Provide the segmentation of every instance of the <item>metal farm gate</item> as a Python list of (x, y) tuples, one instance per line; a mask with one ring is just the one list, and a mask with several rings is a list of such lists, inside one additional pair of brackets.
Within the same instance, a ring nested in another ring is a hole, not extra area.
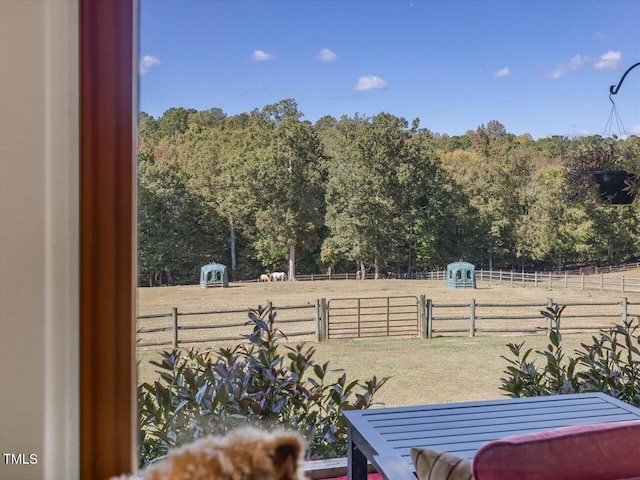
[(330, 299), (327, 304), (327, 339), (342, 339), (371, 337), (408, 336), (417, 337), (419, 333), (419, 326), (420, 310), (418, 296), (398, 296), (396, 297), (382, 297)]

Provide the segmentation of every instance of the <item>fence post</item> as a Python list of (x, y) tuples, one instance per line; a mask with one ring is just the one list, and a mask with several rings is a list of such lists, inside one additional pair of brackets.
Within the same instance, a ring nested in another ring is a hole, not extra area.
[(329, 328), (328, 321), (328, 314), (327, 303), (326, 298), (321, 298), (320, 301), (320, 342), (328, 340), (328, 333), (329, 335), (328, 328)]
[(361, 332), (361, 300), (359, 297), (357, 300), (357, 337), (360, 338)]
[(538, 287), (538, 274), (537, 269), (534, 273), (534, 286), (537, 287)]
[(314, 305), (315, 307), (315, 340), (318, 342), (322, 341), (321, 340), (321, 327), (320, 304), (320, 299), (315, 299)]
[(390, 297), (387, 297), (386, 314), (386, 322), (387, 336), (390, 336)]
[(271, 301), (268, 301), (267, 304), (266, 310), (268, 315), (271, 314), (271, 313), (273, 309), (273, 305)]
[(622, 274), (621, 277), (621, 293), (625, 294), (624, 293), (625, 289), (624, 274)]
[[(549, 333), (551, 331), (552, 327), (551, 319), (545, 317), (546, 318), (547, 328), (547, 332)], [(553, 304), (553, 301), (551, 297), (547, 297), (547, 301), (546, 306), (547, 309), (552, 308)]]
[(584, 284), (585, 286), (584, 279), (584, 274), (585, 273), (581, 272), (581, 290), (584, 290)]
[(514, 272), (512, 268), (511, 273), (510, 282), (511, 286), (513, 286), (514, 276)]
[(600, 275), (600, 291), (603, 291), (604, 289), (604, 278), (602, 272)]
[(422, 294), (419, 297), (419, 305), (418, 309), (419, 321), (419, 337), (423, 339), (428, 338), (427, 322), (426, 307), (426, 295)]
[(567, 289), (568, 287), (567, 281), (568, 281), (567, 275), (567, 271), (565, 269), (564, 276), (564, 288)]
[(173, 343), (173, 348), (177, 348), (178, 346), (178, 314), (177, 307), (172, 307), (172, 314), (171, 312), (172, 319), (172, 323)]
[(432, 301), (431, 299), (427, 299), (426, 309), (427, 311), (427, 338), (432, 338), (433, 326), (433, 306)]
[(626, 297), (623, 297), (621, 301), (621, 310), (622, 310), (621, 314), (621, 318), (623, 323), (626, 323), (628, 319), (628, 301)]
[(552, 273), (550, 270), (549, 275), (549, 289), (552, 289)]
[(469, 334), (470, 338), (475, 336), (475, 309), (476, 305), (475, 298), (471, 298), (470, 309), (470, 330)]

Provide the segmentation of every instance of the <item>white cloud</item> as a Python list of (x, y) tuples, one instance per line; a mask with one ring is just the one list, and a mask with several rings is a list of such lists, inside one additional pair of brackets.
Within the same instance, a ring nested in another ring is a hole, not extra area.
[(358, 78), (358, 82), (353, 88), (354, 91), (364, 91), (378, 89), (384, 89), (388, 88), (388, 84), (385, 80), (378, 76), (374, 75), (366, 75)]
[(317, 60), (323, 62), (329, 62), (334, 61), (338, 58), (337, 57), (336, 53), (331, 50), (327, 48), (322, 48), (316, 57)]
[(622, 56), (621, 52), (617, 51), (609, 51), (602, 55), (594, 64), (594, 68), (600, 70), (616, 70), (620, 68), (622, 64)]
[(545, 75), (549, 78), (555, 79), (559, 78), (565, 74), (572, 71), (576, 71), (582, 68), (588, 59), (580, 55), (576, 55), (567, 63), (561, 64), (555, 69)]
[(252, 60), (257, 61), (266, 61), (271, 60), (275, 58), (275, 55), (268, 53), (265, 52), (261, 50), (255, 50), (252, 54)]
[(630, 127), (627, 129), (627, 133), (630, 135), (640, 136), (640, 124), (636, 125), (634, 125)]
[(503, 77), (510, 76), (511, 74), (510, 69), (507, 67), (504, 68), (492, 74), (495, 77)]
[(573, 131), (572, 137), (586, 137), (591, 135), (590, 131), (586, 129), (578, 131), (574, 132)]
[(147, 73), (150, 68), (156, 65), (159, 65), (160, 63), (159, 59), (155, 56), (151, 55), (144, 55), (139, 61), (139, 72), (141, 75)]

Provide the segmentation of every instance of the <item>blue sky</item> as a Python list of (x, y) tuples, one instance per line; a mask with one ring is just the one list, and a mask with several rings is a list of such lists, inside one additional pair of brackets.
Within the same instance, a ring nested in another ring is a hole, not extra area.
[[(157, 118), (171, 106), (200, 109), (220, 107), (229, 115), (253, 110), (286, 98), (295, 98), (306, 119), (314, 122), (326, 114), (337, 117), (358, 113), (371, 116), (383, 111), (411, 120), (419, 116), (421, 126), (436, 132), (459, 135), (491, 120), (499, 120), (512, 134), (530, 133), (535, 138), (558, 135), (608, 134), (607, 122), (610, 115), (609, 86), (618, 83), (625, 70), (640, 60), (640, 0), (507, 0), (495, 1), (473, 0), (140, 0), (140, 109)], [(640, 134), (640, 66), (629, 74), (614, 99), (618, 114), (628, 133)], [(617, 125), (610, 132), (619, 133)]]

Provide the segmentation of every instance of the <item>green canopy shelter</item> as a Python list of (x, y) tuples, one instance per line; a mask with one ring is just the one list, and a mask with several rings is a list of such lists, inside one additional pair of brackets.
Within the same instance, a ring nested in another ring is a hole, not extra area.
[(217, 286), (228, 287), (228, 282), (227, 267), (224, 265), (216, 263), (211, 263), (201, 267), (200, 286), (203, 290), (211, 286)]
[(452, 263), (447, 266), (447, 288), (476, 288), (475, 266), (470, 263), (461, 261)]

